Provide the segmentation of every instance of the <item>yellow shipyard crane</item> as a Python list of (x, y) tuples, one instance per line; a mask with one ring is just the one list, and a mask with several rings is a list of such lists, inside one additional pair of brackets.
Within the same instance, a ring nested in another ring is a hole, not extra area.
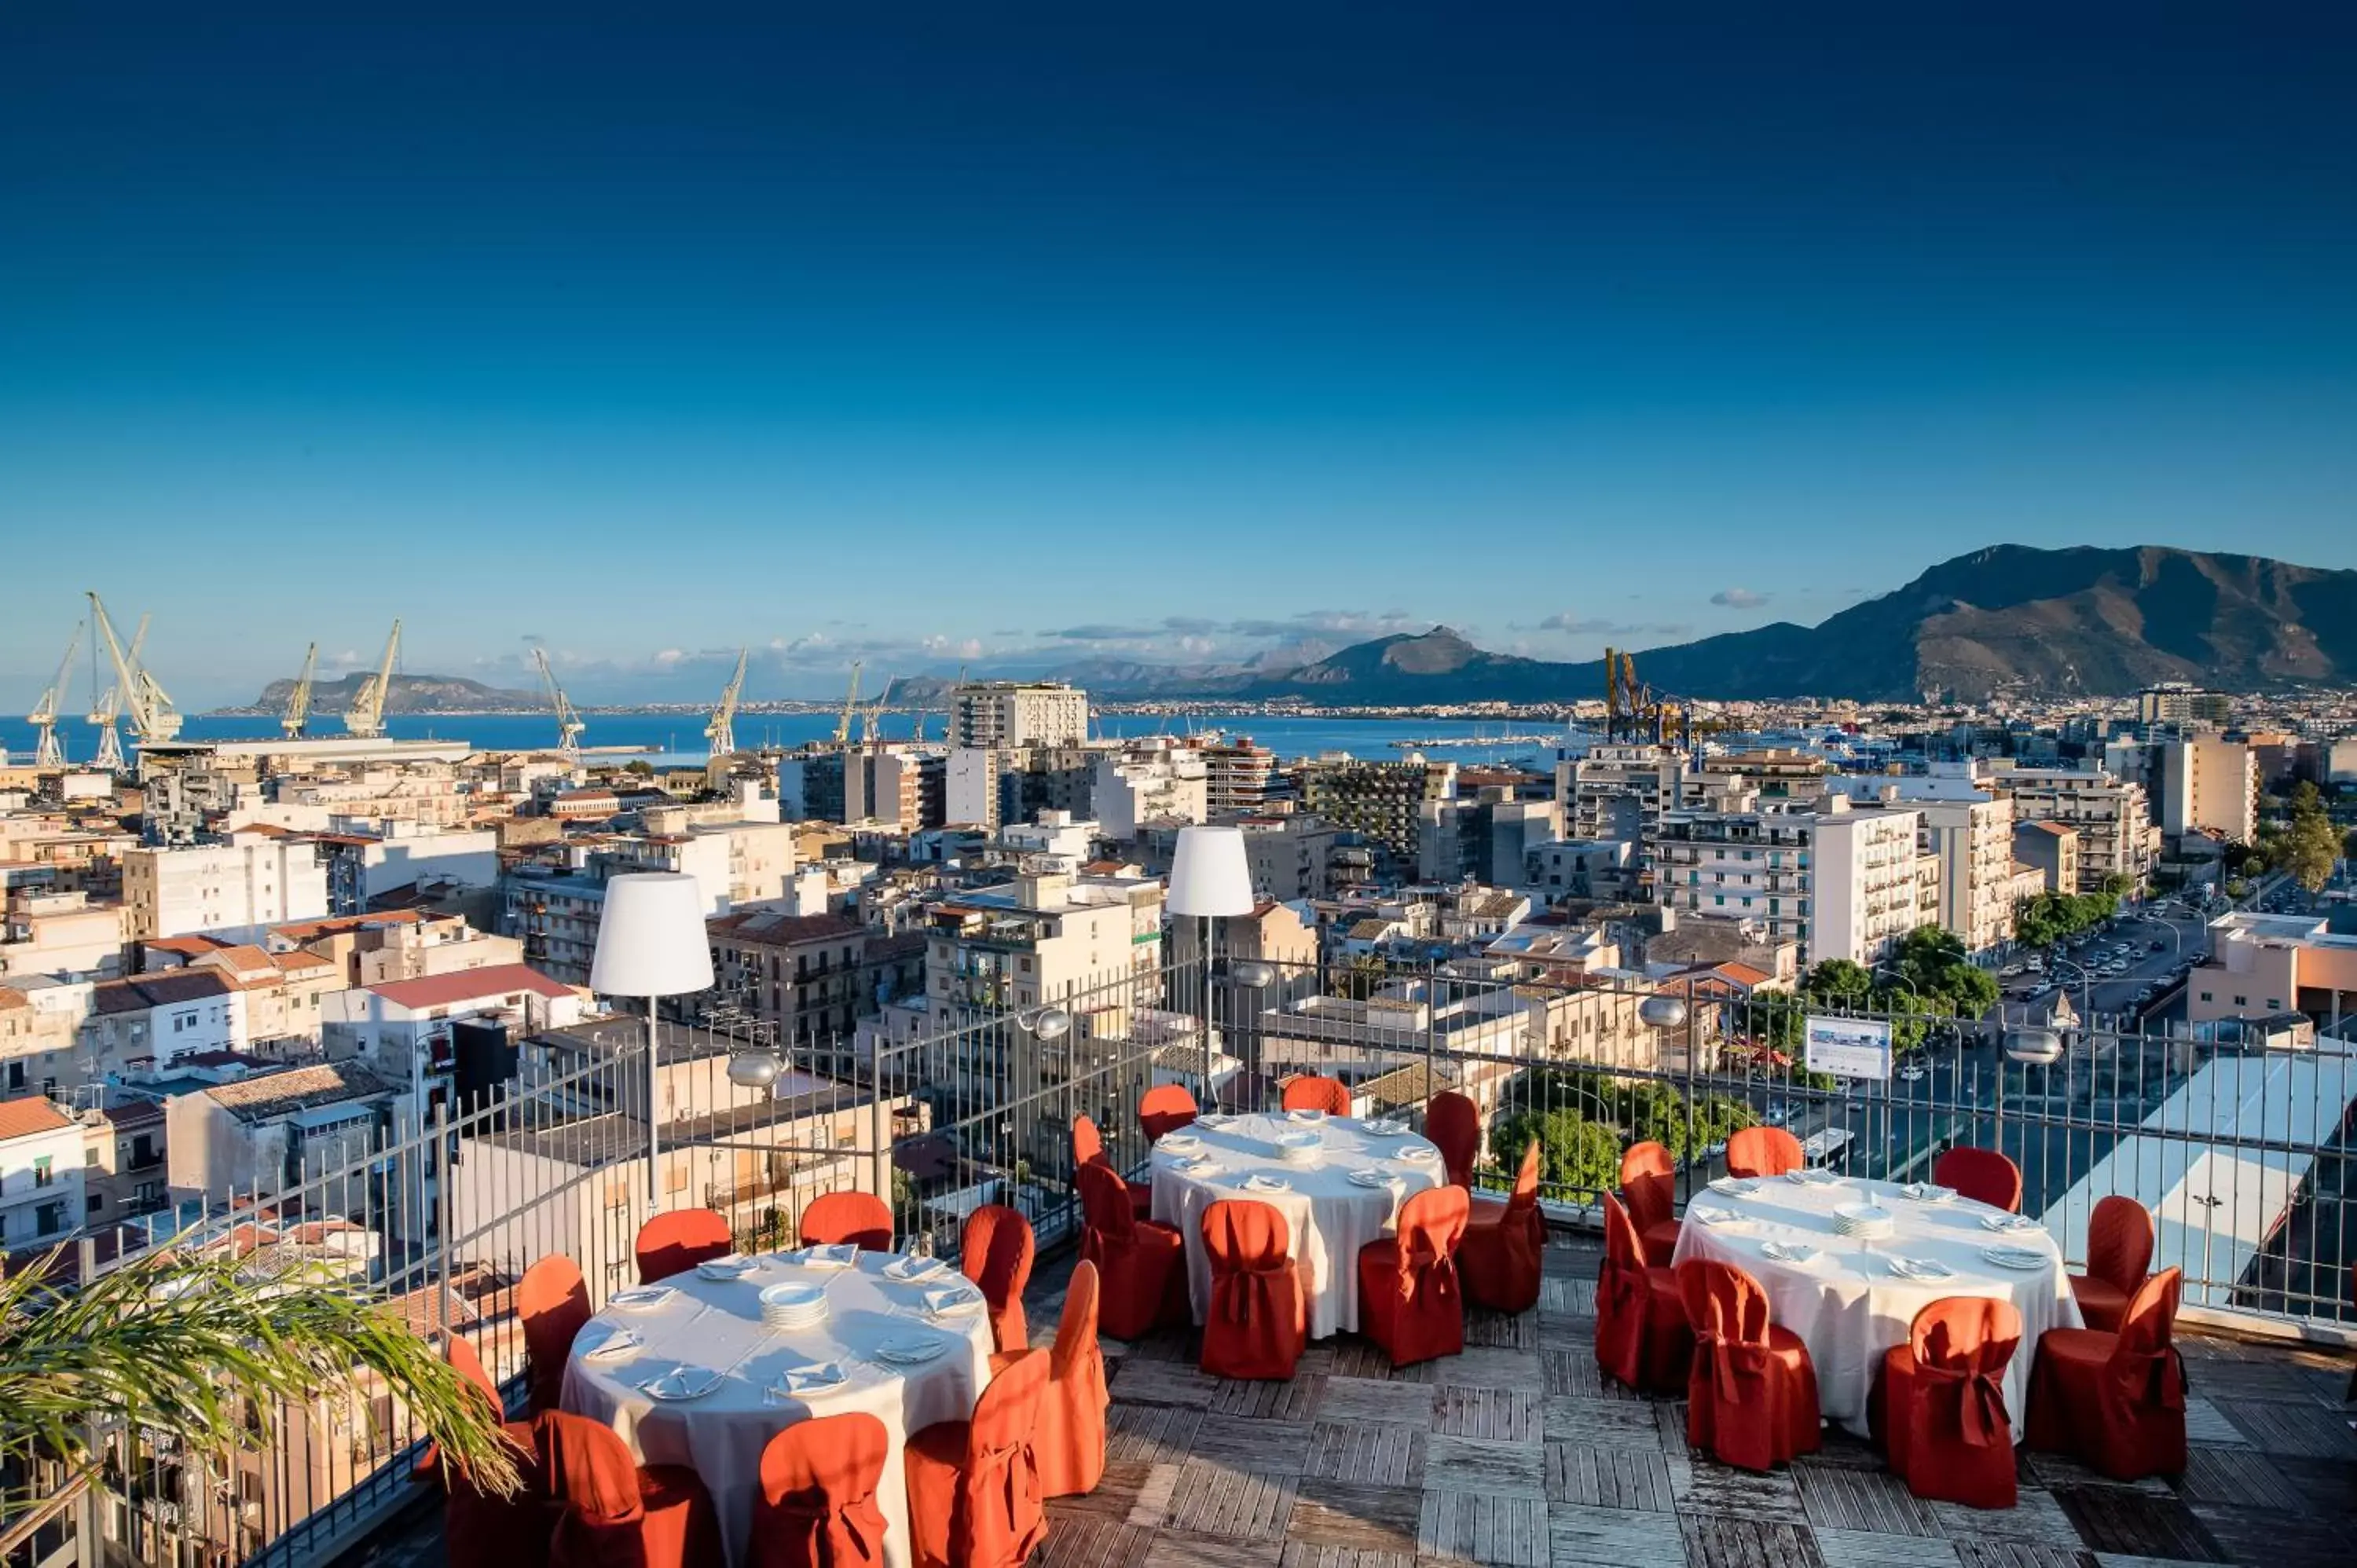
[(316, 666), (317, 645), (315, 640), (307, 646), (305, 661), (280, 720), (284, 734), (290, 739), (302, 738), (307, 731)]
[(558, 751), (570, 761), (577, 761), (580, 754), (579, 737), (587, 726), (556, 681), (544, 648), (535, 647), (533, 651), (538, 669), (558, 723), (560, 736)]
[(711, 757), (716, 758), (733, 755), (737, 749), (733, 728), (746, 672), (748, 651), (741, 648), (734, 673), (705, 729)]
[(121, 700), (127, 709), (135, 738), (143, 744), (172, 740), (179, 733), (183, 720), (170, 697), (135, 654), (126, 656), (96, 592), (89, 593), (93, 622), (113, 665)]
[(65, 761), (64, 750), (57, 733), (59, 713), (69, 691), (71, 661), (79, 645), (84, 623), (78, 621), (70, 639), (54, 679), (27, 717), (38, 734), (35, 761), (36, 768), (61, 768)]
[(398, 618), (393, 622), (378, 672), (365, 680), (343, 717), (346, 731), (355, 736), (374, 739), (384, 735), (383, 713), (399, 647), (402, 625)]

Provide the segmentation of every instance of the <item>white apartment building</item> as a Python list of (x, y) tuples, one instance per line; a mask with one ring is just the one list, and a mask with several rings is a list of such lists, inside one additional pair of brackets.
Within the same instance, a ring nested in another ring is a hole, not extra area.
[(2096, 892), (2115, 875), (2140, 884), (2148, 874), (2162, 831), (2151, 822), (2147, 793), (2142, 787), (2099, 770), (2014, 767), (2006, 759), (1995, 760), (1986, 777), (1989, 786), (2013, 799), (2017, 822), (2057, 822), (2074, 829), (2079, 838), (2080, 892)]
[(329, 913), (328, 874), (315, 843), (274, 830), (249, 827), (232, 832), (227, 843), (130, 849), (123, 856), (125, 936), (132, 940), (207, 932), (235, 940), (254, 940), (271, 924), (322, 918)]
[(0, 980), (42, 974), (113, 975), (121, 972), (124, 945), (123, 907), (113, 903), (92, 903), (86, 893), (28, 889), (9, 894), (0, 922)]
[(1276, 761), (1274, 752), (1254, 743), (1247, 736), (1198, 747), (1207, 768), (1207, 809), (1209, 820), (1221, 821), (1263, 811), (1270, 799)]
[(1076, 874), (1090, 859), (1093, 843), (1100, 833), (1099, 824), (1092, 820), (1078, 820), (1067, 811), (1042, 811), (1035, 823), (1008, 823), (998, 832), (997, 840), (1002, 846), (1022, 856), (1039, 858), (1049, 864), (1045, 868)]
[(1001, 826), (1004, 814), (1002, 779), (1005, 759), (997, 747), (959, 746), (951, 752), (945, 767), (944, 797), (944, 820), (947, 824), (973, 825), (995, 832)]
[(1087, 740), (1088, 700), (1086, 692), (1060, 682), (985, 682), (963, 683), (952, 691), (950, 739), (958, 747), (1015, 748), (1031, 746), (1081, 746)]
[(0, 1101), (0, 1254), (60, 1242), (81, 1225), (84, 1209), (84, 1133), (81, 1123), (38, 1095)]
[(1927, 774), (1894, 778), (1872, 776), (1827, 779), (1828, 787), (1863, 803), (1888, 801), (1910, 807), (1921, 814), (1918, 850), (1937, 859), (1927, 918), (1956, 937), (1973, 953), (1995, 952), (2012, 939), (2015, 802), (1987, 788), (1977, 764), (1938, 764)]
[(927, 993), (936, 1007), (1029, 1008), (1135, 974), (1157, 972), (1161, 962), (1163, 884), (1154, 877), (1078, 877), (1053, 872), (1024, 875), (999, 887), (960, 892), (928, 909)]
[(1815, 810), (1664, 812), (1661, 819), (1656, 869), (1656, 900), (1694, 915), (1760, 923), (1771, 940), (1797, 940), (1804, 965), (1837, 957), (1869, 965), (1882, 959), (1922, 918), (1918, 811), (1891, 804), (1855, 808), (1846, 795), (1835, 794)]
[(1092, 811), (1103, 837), (1117, 843), (1133, 842), (1146, 822), (1202, 823), (1209, 815), (1209, 767), (1200, 753), (1165, 746), (1134, 749), (1098, 758), (1092, 780)]
[(381, 895), (413, 886), (488, 889), (497, 884), (499, 836), (495, 830), (442, 826), (399, 820), (377, 822), (338, 817), (320, 839), (328, 873), (330, 906), (337, 915), (359, 914)]
[(2212, 734), (2166, 742), (2160, 747), (2161, 827), (2167, 834), (2209, 832), (2231, 840), (2249, 844), (2256, 840), (2261, 784), (2257, 756), (2250, 746)]
[(77, 1047), (81, 1023), (90, 1015), (94, 987), (89, 980), (56, 980), (42, 978), (11, 985), (0, 984), (0, 1098), (71, 1090), (85, 1082), (88, 1075)]
[(1559, 752), (1555, 766), (1555, 796), (1564, 808), (1563, 832), (1568, 838), (1587, 840), (1614, 839), (1635, 842), (1644, 839), (1664, 808), (1675, 808), (1684, 766), (1681, 757), (1666, 748), (1647, 745), (1600, 745), (1578, 754)]

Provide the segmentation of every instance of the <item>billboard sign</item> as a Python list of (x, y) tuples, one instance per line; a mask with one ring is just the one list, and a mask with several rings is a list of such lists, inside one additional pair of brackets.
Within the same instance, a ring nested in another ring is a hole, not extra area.
[(1831, 1017), (1811, 1015), (1804, 1018), (1804, 1058), (1807, 1069), (1841, 1078), (1888, 1080), (1892, 1073), (1892, 1052), (1889, 1023), (1886, 1020)]

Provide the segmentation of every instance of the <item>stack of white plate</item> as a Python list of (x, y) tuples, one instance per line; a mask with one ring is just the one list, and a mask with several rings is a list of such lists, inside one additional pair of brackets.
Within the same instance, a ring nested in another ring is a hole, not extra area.
[(788, 1329), (808, 1326), (824, 1318), (828, 1310), (824, 1286), (806, 1281), (791, 1281), (764, 1288), (759, 1296), (764, 1326), (775, 1329)]
[(1834, 1210), (1836, 1230), (1842, 1236), (1863, 1240), (1887, 1238), (1894, 1233), (1895, 1224), (1891, 1211), (1871, 1204), (1843, 1205)]
[(1280, 1159), (1287, 1165), (1305, 1165), (1313, 1163), (1322, 1151), (1324, 1139), (1318, 1133), (1303, 1132), (1280, 1134), (1273, 1142)]

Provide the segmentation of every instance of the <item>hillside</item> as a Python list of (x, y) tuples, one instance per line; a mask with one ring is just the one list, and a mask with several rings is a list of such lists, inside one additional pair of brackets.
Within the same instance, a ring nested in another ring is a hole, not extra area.
[[(395, 673), (384, 704), (386, 714), (449, 714), (546, 708), (546, 700), (541, 693), (494, 688), (470, 679)], [(348, 709), (370, 676), (356, 672), (334, 680), (315, 682), (310, 706), (314, 714), (337, 714)], [(274, 714), (283, 711), (294, 690), (294, 680), (284, 679), (271, 682), (247, 709), (223, 711)]]

